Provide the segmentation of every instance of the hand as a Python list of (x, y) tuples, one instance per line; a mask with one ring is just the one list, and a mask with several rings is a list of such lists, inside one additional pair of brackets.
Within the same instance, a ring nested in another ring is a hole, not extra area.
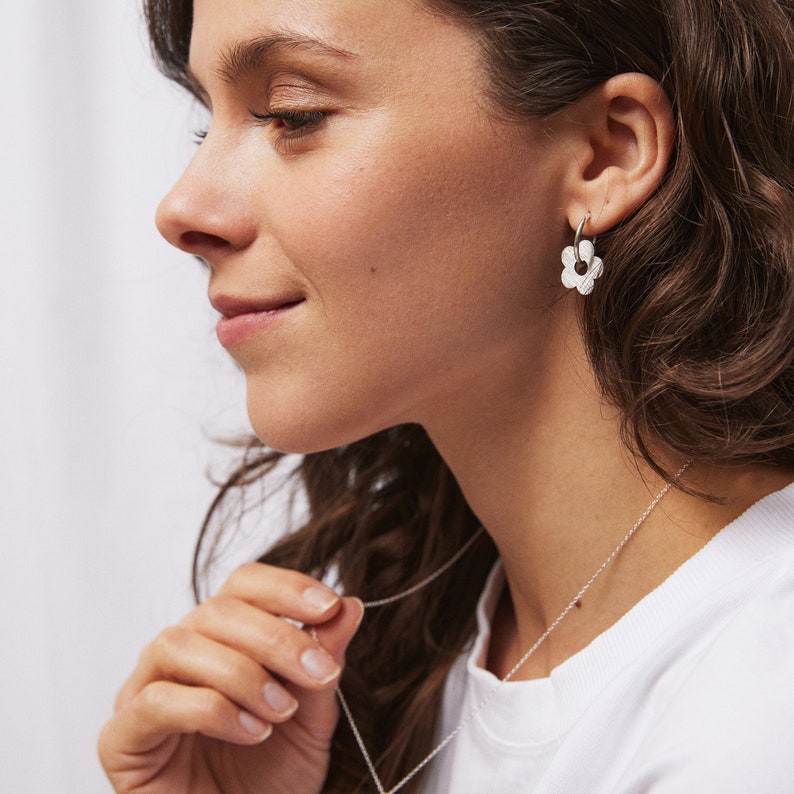
[[(316, 794), (321, 791), (328, 767), (330, 743), (340, 714), (334, 693), (345, 651), (363, 616), (363, 605), (357, 599), (343, 598), (310, 576), (253, 562), (236, 570), (216, 595), (195, 609), (180, 623), (163, 631), (143, 652), (137, 667), (118, 695), (113, 718), (104, 727), (99, 740), (99, 756), (117, 794)], [(315, 627), (318, 641), (285, 619)]]

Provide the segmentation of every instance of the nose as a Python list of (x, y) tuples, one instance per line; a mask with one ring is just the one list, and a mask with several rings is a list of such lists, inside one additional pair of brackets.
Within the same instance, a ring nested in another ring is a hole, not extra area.
[[(158, 206), (155, 219), (158, 230), (169, 243), (212, 264), (225, 254), (245, 249), (254, 242), (257, 232), (255, 213), (246, 188), (251, 172), (239, 166), (234, 150), (222, 150), (211, 145), (208, 137), (198, 149), (182, 175)], [(244, 175), (237, 180), (235, 174)]]

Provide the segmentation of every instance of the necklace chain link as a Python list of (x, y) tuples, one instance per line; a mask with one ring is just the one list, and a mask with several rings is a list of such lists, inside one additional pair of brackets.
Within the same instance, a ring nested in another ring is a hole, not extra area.
[[(417, 765), (390, 789), (386, 789), (382, 783), (346, 700), (340, 688), (336, 690), (337, 697), (379, 794), (396, 794), (434, 759), (486, 706), (496, 695), (519, 671), (541, 645), (579, 602), (603, 572), (615, 559), (673, 485), (685, 472), (691, 463), (687, 462), (660, 491), (606, 559), (555, 619), (521, 657), (506, 675), (466, 714), (449, 734)], [(388, 597), (363, 603), (365, 609), (382, 606), (400, 601), (425, 587), (452, 567), (471, 547), (484, 531), (481, 526), (455, 554), (440, 567), (424, 579), (407, 589)], [(317, 633), (312, 627), (311, 636), (317, 641)]]
[(481, 526), (453, 556), (431, 574), (414, 585), (400, 592), (388, 597), (372, 601), (362, 602), (365, 609), (374, 608), (397, 602), (406, 598), (422, 589), (443, 574), (457, 562), (468, 550), (485, 531)]

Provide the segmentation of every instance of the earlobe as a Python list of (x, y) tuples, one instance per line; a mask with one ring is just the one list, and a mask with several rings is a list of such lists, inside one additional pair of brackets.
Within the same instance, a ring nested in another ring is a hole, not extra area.
[(618, 75), (602, 83), (582, 99), (575, 115), (578, 123), (574, 135), (577, 156), (571, 162), (567, 219), (572, 229), (576, 229), (582, 218), (586, 218), (585, 235), (599, 235), (619, 223), (638, 208), (656, 190), (666, 171), (673, 145), (674, 119), (670, 102), (660, 85), (648, 75), (631, 73)]

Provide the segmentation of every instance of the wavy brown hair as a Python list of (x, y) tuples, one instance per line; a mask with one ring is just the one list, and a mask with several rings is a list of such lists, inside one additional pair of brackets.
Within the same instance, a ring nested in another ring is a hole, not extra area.
[[(638, 70), (657, 79), (672, 101), (677, 125), (674, 155), (659, 190), (631, 217), (599, 239), (599, 252), (608, 264), (596, 291), (583, 303), (582, 326), (592, 365), (605, 398), (622, 410), (625, 442), (663, 475), (670, 475), (658, 461), (668, 456), (725, 463), (754, 461), (792, 465), (794, 458), (794, 7), (789, 0), (542, 0), (534, 2), (424, 0), (434, 12), (457, 17), (479, 39), (495, 112), (519, 120), (552, 117), (612, 75)], [(278, 541), (261, 560), (323, 576), (333, 571), (343, 590), (367, 599), (404, 588), (441, 564), (476, 531), (477, 523), (452, 476), (420, 427), (401, 425), (335, 450), (304, 456), (293, 474), (308, 498), (308, 519), (302, 528)], [(445, 676), (472, 633), (474, 606), (496, 552), (486, 536), (453, 570), (419, 595), (369, 614), (349, 648), (342, 685), (384, 780), (395, 782), (430, 752)], [(145, 0), (149, 29), (158, 63), (165, 75), (193, 91), (186, 69), (192, 21), (191, 0)], [(253, 439), (240, 466), (223, 485), (203, 527), (194, 562), (194, 582), (212, 562), (222, 508), (249, 485), (264, 478), (280, 459)], [(339, 722), (325, 792), (365, 792), (373, 787), (348, 727)], [(417, 777), (403, 791), (415, 790)]]

